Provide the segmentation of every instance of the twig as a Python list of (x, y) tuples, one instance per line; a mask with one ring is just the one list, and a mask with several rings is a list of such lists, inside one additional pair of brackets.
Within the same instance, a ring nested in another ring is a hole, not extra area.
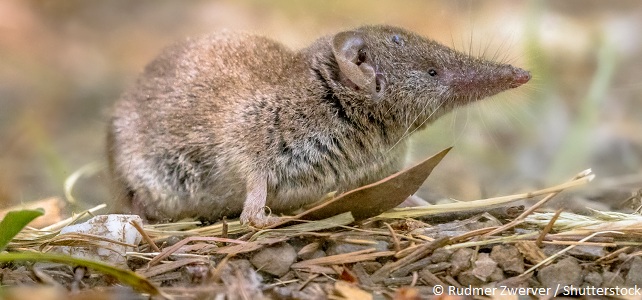
[(412, 274), (412, 281), (410, 285), (412, 287), (414, 287), (416, 284), (418, 280), (418, 273), (417, 271), (413, 271)]
[(321, 265), (344, 264), (357, 262), (367, 260), (371, 260), (375, 259), (379, 257), (390, 256), (394, 255), (394, 251), (388, 251), (374, 252), (377, 250), (374, 248), (369, 248), (363, 250), (323, 257), (308, 260), (292, 264), (291, 268), (296, 269), (300, 269), (309, 267), (315, 265)]
[(482, 228), (468, 232), (459, 236), (457, 236), (451, 239), (452, 244), (455, 244), (465, 240), (467, 240), (472, 237), (482, 235), (498, 227), (485, 227), (487, 228)]
[(386, 276), (391, 272), (395, 271), (402, 266), (416, 261), (422, 258), (431, 253), (435, 250), (444, 246), (450, 242), (449, 238), (445, 237), (443, 238), (437, 239), (430, 243), (426, 243), (420, 246), (413, 252), (407, 256), (394, 262), (389, 263), (385, 265), (381, 268), (372, 274), (371, 279), (376, 283), (383, 281)]
[(599, 258), (594, 262), (597, 264), (604, 262), (617, 257), (622, 253), (626, 252), (630, 250), (630, 248), (629, 246), (625, 246), (612, 252), (605, 256)]
[(40, 229), (39, 231), (45, 232), (50, 231), (55, 231), (59, 230), (64, 227), (77, 220), (86, 214), (93, 214), (94, 212), (104, 208), (108, 205), (104, 204), (100, 204), (79, 214), (73, 216), (46, 227)]
[(555, 213), (549, 222), (544, 228), (539, 236), (536, 241), (536, 245), (540, 248), (545, 237), (552, 229), (554, 224), (560, 215), (563, 210), (563, 209), (559, 208)]
[(230, 258), (234, 256), (233, 254), (228, 254), (217, 264), (216, 268), (212, 271), (211, 276), (213, 282), (215, 282), (219, 281), (221, 272), (223, 267), (226, 265)]
[(205, 258), (186, 258), (188, 259), (183, 259), (160, 265), (138, 272), (141, 275), (148, 278), (162, 274), (181, 267), (187, 265), (197, 263), (202, 263), (206, 264), (210, 262)]
[(427, 221), (432, 224), (437, 224), (450, 222), (454, 220), (459, 220), (471, 218), (484, 213), (487, 213), (496, 218), (502, 220), (512, 219), (518, 216), (524, 211), (524, 205), (517, 205), (513, 206), (503, 206), (491, 208), (486, 207), (471, 209), (462, 208), (460, 211), (453, 211), (441, 213), (437, 213), (421, 217), (417, 217), (418, 220)]
[(444, 278), (447, 283), (451, 285), (459, 288), (463, 288), (464, 287), (451, 276), (449, 275)]
[[(531, 272), (535, 270), (542, 265), (547, 263), (562, 255), (563, 254), (577, 246), (578, 245), (570, 245), (564, 249), (548, 257), (532, 267), (520, 275), (518, 276), (525, 276)], [(620, 234), (622, 233), (611, 231), (606, 231), (602, 232), (597, 232), (590, 235), (579, 241), (580, 242), (584, 242), (589, 240), (595, 236), (600, 234), (607, 233), (613, 233)]]
[(541, 242), (544, 244), (561, 245), (566, 245), (585, 246), (589, 246), (608, 247), (618, 247), (617, 243), (611, 242), (602, 242), (570, 241), (545, 241)]
[(131, 221), (130, 220), (130, 224), (141, 234), (143, 238), (146, 242), (151, 248), (154, 252), (161, 252), (161, 251), (154, 242), (144, 230), (138, 223), (139, 222)]
[(300, 291), (309, 283), (316, 278), (320, 276), (319, 274), (310, 274), (310, 275), (298, 288), (299, 292)]
[(228, 232), (229, 228), (228, 226), (226, 217), (224, 216), (222, 219), (222, 230), (221, 237), (224, 238), (228, 238)]
[(491, 239), (481, 240), (466, 242), (455, 244), (448, 245), (443, 248), (450, 249), (457, 249), (462, 248), (475, 247), (479, 245), (487, 245), (499, 243), (517, 242), (518, 241), (530, 238), (534, 238), (534, 236), (537, 236), (537, 232), (531, 232), (533, 233), (528, 233), (520, 235), (508, 236), (499, 237)]
[(394, 230), (389, 223), (384, 223), (390, 232), (393, 242), (394, 251), (397, 252), (398, 252), (401, 250), (400, 246), (400, 242)]
[(172, 246), (167, 248), (157, 256), (152, 259), (149, 263), (149, 267), (153, 266), (172, 254), (186, 244), (193, 241), (203, 241), (226, 242), (240, 244), (248, 243), (247, 242), (236, 240), (224, 238), (212, 237), (190, 237), (182, 240)]

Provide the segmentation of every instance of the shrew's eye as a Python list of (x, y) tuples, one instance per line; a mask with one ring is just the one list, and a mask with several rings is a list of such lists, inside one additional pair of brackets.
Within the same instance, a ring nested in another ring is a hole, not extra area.
[(400, 37), (400, 36), (395, 34), (395, 35), (392, 36), (391, 40), (395, 43), (399, 45), (403, 45), (403, 41)]
[(437, 74), (436, 70), (432, 69), (429, 69), (428, 72), (429, 75), (433, 77), (437, 75)]

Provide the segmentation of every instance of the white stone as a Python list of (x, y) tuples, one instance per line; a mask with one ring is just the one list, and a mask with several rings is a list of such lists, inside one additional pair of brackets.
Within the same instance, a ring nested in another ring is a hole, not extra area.
[[(126, 266), (126, 260), (125, 253), (128, 251), (135, 251), (143, 236), (130, 224), (131, 220), (141, 225), (143, 224), (142, 219), (136, 215), (125, 215), (111, 214), (97, 216), (84, 223), (67, 226), (61, 230), (60, 235), (72, 233), (79, 233), (97, 236), (111, 240), (114, 242), (104, 241), (97, 241), (95, 246), (82, 243), (82, 246), (65, 246), (57, 247), (56, 251), (79, 258), (100, 261), (118, 266)], [(134, 246), (127, 246), (118, 244), (113, 242), (127, 243)]]

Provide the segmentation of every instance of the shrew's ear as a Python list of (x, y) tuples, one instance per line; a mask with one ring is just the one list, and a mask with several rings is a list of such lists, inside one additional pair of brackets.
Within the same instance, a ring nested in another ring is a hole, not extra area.
[(347, 80), (348, 85), (352, 84), (357, 90), (363, 90), (370, 94), (377, 100), (383, 93), (385, 86), (385, 79), (382, 74), (377, 74), (367, 46), (363, 38), (360, 33), (353, 31), (347, 31), (336, 34), (332, 40), (332, 45), (333, 53), (340, 69), (340, 76), (342, 81)]

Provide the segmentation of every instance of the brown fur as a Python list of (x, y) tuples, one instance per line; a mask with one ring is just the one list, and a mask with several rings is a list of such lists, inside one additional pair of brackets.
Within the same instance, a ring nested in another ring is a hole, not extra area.
[[(116, 193), (124, 206), (133, 205), (134, 211), (153, 221), (166, 221), (192, 217), (214, 221), (224, 216), (237, 216), (243, 212), (242, 219), (260, 226), (268, 224), (262, 210), (265, 205), (274, 213), (286, 213), (319, 199), (329, 191), (350, 189), (378, 180), (400, 169), (407, 134), (431, 122), (453, 108), (522, 84), (530, 78), (527, 72), (514, 67), (473, 58), (399, 28), (384, 26), (368, 26), (319, 39), (307, 48), (294, 52), (267, 38), (235, 32), (222, 32), (180, 43), (167, 49), (147, 67), (136, 85), (122, 96), (115, 108), (108, 134), (108, 154)], [(430, 68), (436, 71), (436, 76), (427, 75)]]

